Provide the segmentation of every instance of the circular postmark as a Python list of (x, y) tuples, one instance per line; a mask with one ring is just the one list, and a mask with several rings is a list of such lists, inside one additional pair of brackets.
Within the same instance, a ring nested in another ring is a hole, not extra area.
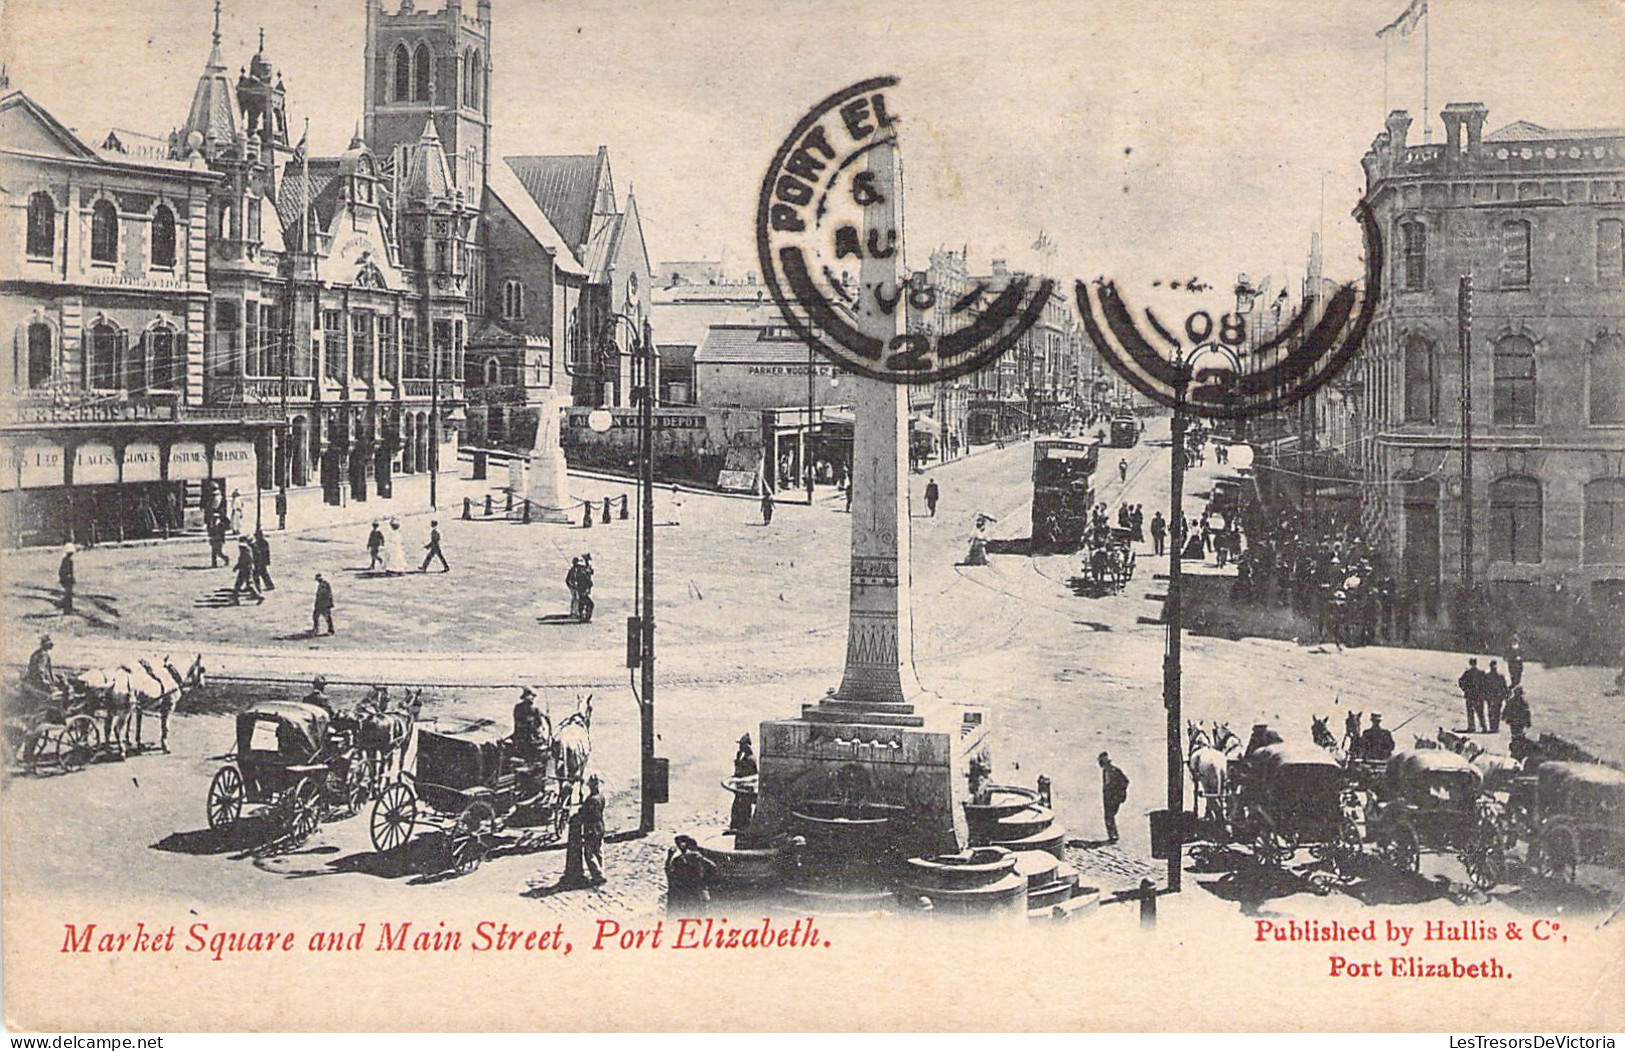
[(1040, 317), (1053, 289), (1053, 281), (1019, 273), (964, 281), (963, 287), (934, 288), (925, 274), (903, 274), (896, 109), (888, 92), (898, 84), (896, 76), (863, 80), (829, 96), (802, 118), (783, 141), (763, 181), (756, 213), (759, 262), (770, 290), (789, 327), (834, 363), (861, 375), (896, 383), (925, 383), (949, 379), (984, 368), (1013, 346)]
[(1337, 376), (1358, 353), (1371, 324), (1381, 293), (1385, 245), (1370, 205), (1363, 201), (1356, 208), (1364, 243), (1364, 281), (1340, 286), (1318, 303), (1305, 305), (1265, 338), (1249, 331), (1246, 316), (1238, 310), (1241, 300), (1252, 292), (1243, 276), (1237, 284), (1238, 313), (1218, 316), (1199, 309), (1178, 323), (1168, 323), (1147, 307), (1140, 320), (1110, 279), (1076, 283), (1077, 308), (1086, 334), (1108, 364), (1140, 392), (1160, 404), (1197, 416), (1232, 419), (1267, 414), (1303, 400)]

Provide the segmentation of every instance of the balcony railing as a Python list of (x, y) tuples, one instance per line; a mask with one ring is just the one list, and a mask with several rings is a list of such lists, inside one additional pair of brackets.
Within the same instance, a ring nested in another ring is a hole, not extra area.
[[(427, 399), (433, 397), (433, 387), (435, 381), (427, 379), (404, 379), (400, 382), (401, 396), (411, 399)], [(439, 395), (441, 399), (454, 399), (460, 397), (458, 389), (461, 385), (450, 381), (440, 381), (440, 390)]]

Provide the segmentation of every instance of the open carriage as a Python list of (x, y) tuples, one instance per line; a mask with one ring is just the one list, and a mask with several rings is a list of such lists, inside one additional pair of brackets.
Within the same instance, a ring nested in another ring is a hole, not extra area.
[(310, 836), (325, 818), (356, 813), (366, 793), (363, 772), (352, 733), (332, 728), (329, 713), (321, 707), (297, 702), (264, 700), (237, 715), (235, 748), (209, 785), (206, 814), (211, 828), (225, 828), (239, 820), (250, 806), (269, 819), (282, 837), (297, 843)]
[(560, 839), (566, 828), (574, 796), (572, 780), (554, 774), (556, 763), (548, 749), (537, 749), (530, 755), (515, 755), (514, 742), (482, 724), (448, 725), (418, 731), (415, 764), (398, 779), (385, 787), (371, 809), (370, 832), (374, 848), (383, 853), (405, 845), (419, 823), (440, 830), (449, 840), (452, 869), (464, 874), (478, 868), (491, 849), (491, 838), (513, 824), (537, 830), (545, 842)]
[(7, 747), (23, 768), (36, 775), (52, 772), (70, 773), (80, 771), (97, 756), (102, 747), (102, 735), (91, 698), (68, 687), (46, 695), (42, 690), (23, 685), (13, 692), (14, 706), (6, 715)]
[(1274, 867), (1286, 864), (1299, 849), (1308, 847), (1314, 856), (1340, 868), (1360, 853), (1360, 834), (1357, 814), (1346, 791), (1344, 770), (1329, 754), (1319, 747), (1281, 743), (1266, 745), (1229, 764), (1219, 832), (1229, 841), (1246, 844), (1259, 864)]
[(1531, 867), (1554, 878), (1574, 882), (1579, 864), (1595, 864), (1618, 870), (1625, 865), (1625, 773), (1599, 763), (1548, 761), (1539, 764), (1531, 775), (1520, 777), (1513, 791), (1509, 808), (1513, 812), (1512, 835), (1529, 841), (1528, 858)]
[(1505, 872), (1503, 811), (1500, 803), (1485, 789), (1482, 773), (1463, 757), (1447, 750), (1401, 751), (1388, 760), (1382, 778), (1371, 782), (1365, 814), (1367, 838), (1374, 842), (1382, 856), (1399, 869), (1417, 872), (1424, 852), (1456, 854), (1476, 886), (1487, 889), (1499, 883)]

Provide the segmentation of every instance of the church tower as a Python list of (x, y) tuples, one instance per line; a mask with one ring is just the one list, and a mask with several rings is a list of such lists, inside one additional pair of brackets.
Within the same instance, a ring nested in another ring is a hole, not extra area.
[(419, 10), (415, 0), (401, 0), (395, 13), (385, 13), (382, 0), (367, 0), (365, 67), (364, 136), (371, 149), (401, 173), (411, 164), (407, 155), (420, 143), (426, 120), (432, 120), (456, 187), (466, 200), (478, 206), (485, 183), (490, 134), (491, 12), (489, 0), (479, 0), (471, 17), (463, 0), (442, 0), (441, 10)]

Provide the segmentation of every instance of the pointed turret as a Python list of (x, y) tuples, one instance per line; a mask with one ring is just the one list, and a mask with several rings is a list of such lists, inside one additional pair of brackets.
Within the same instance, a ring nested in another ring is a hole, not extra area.
[(214, 9), (215, 19), (211, 52), (197, 86), (186, 123), (179, 131), (175, 145), (177, 155), (184, 157), (196, 147), (210, 158), (235, 143), (237, 136), (237, 126), (231, 81), (221, 55), (220, 0), (216, 0)]
[(453, 190), (453, 182), (449, 166), (433, 120), (428, 119), (419, 141), (412, 150), (400, 191), (403, 200), (431, 202), (451, 197)]

